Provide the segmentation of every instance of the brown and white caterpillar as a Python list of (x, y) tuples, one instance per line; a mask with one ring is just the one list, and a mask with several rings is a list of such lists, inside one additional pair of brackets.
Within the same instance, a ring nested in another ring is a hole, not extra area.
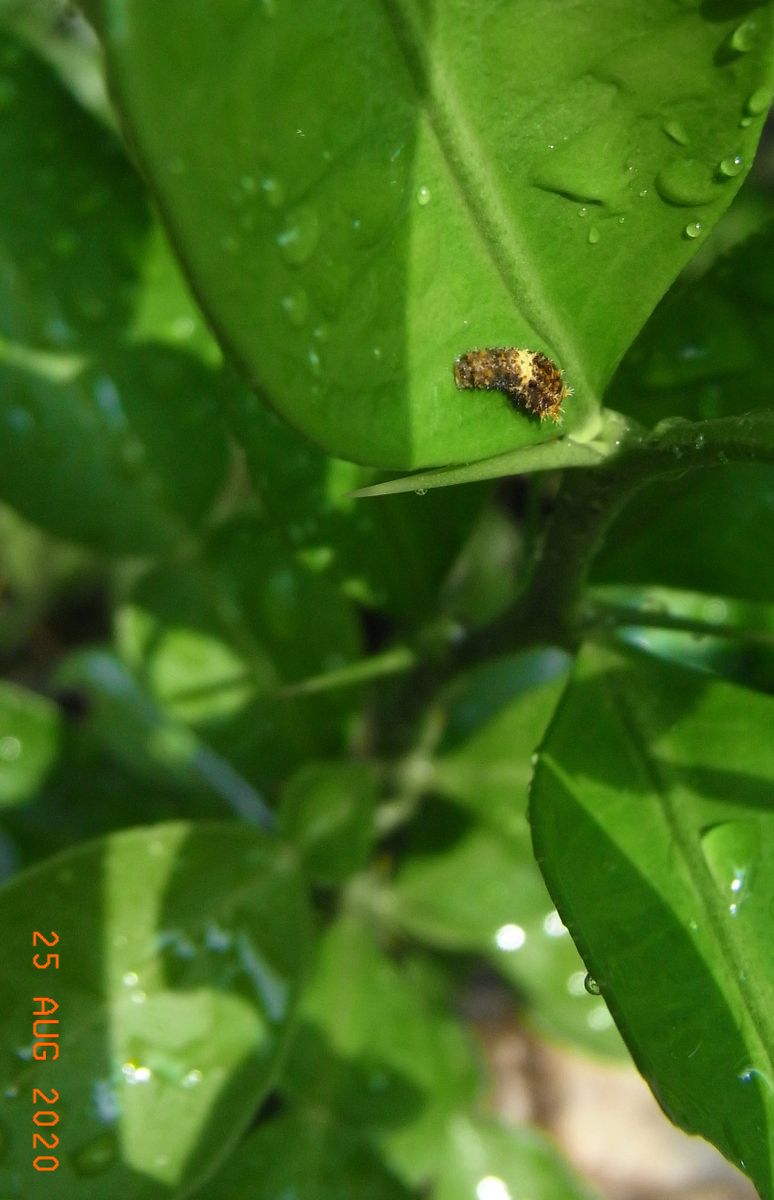
[(513, 406), (536, 416), (542, 421), (547, 417), (558, 423), (561, 418), (563, 401), (573, 392), (564, 382), (562, 370), (543, 353), (524, 349), (498, 347), (472, 350), (458, 357), (454, 364), (455, 381), (459, 389), (477, 389), (502, 391)]

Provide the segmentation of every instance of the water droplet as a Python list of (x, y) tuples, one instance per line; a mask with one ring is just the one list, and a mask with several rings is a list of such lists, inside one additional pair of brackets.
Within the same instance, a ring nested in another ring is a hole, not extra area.
[(257, 182), (253, 176), (248, 174), (243, 174), (240, 179), (240, 187), (242, 191), (249, 195), (257, 194), (258, 186)]
[(668, 119), (663, 126), (664, 131), (671, 140), (680, 145), (687, 145), (689, 142), (689, 137), (683, 125), (677, 119)]
[(730, 37), (730, 46), (739, 53), (744, 53), (753, 49), (758, 35), (758, 24), (755, 18), (748, 18), (735, 28)]
[(139, 981), (139, 977), (137, 973), (133, 971), (128, 971), (122, 977), (122, 983), (127, 987), (135, 987)]
[(417, 190), (417, 201), (419, 205), (424, 207), (430, 203), (432, 198), (432, 194), (429, 188), (423, 185)]
[(591, 975), (587, 973), (584, 978), (583, 984), (586, 992), (591, 995), (598, 996), (602, 993), (598, 983)]
[(264, 176), (260, 182), (260, 191), (265, 202), (269, 207), (274, 208), (280, 207), (283, 203), (285, 198), (285, 191), (281, 182), (274, 176)]
[(283, 296), (281, 300), (281, 306), (291, 324), (300, 328), (307, 320), (309, 308), (308, 296), (303, 289), (298, 288)]
[(36, 423), (35, 416), (30, 410), (18, 405), (12, 405), (6, 412), (6, 423), (12, 433), (22, 436), (28, 435), (34, 431)]
[(427, 494), (427, 488), (419, 488), (414, 491), (414, 495), (421, 497)]
[(380, 361), (383, 357), (383, 351), (381, 347), (377, 345), (372, 347), (372, 355), (375, 360)]
[(310, 347), (307, 354), (307, 359), (311, 373), (317, 376), (321, 374), (322, 367), (320, 355), (314, 347)]
[(76, 1173), (85, 1176), (97, 1175), (102, 1173), (110, 1167), (117, 1157), (117, 1146), (116, 1137), (113, 1132), (105, 1132), (76, 1150), (71, 1157), (72, 1166)]
[(507, 923), (499, 928), (496, 932), (494, 940), (496, 945), (499, 950), (510, 953), (518, 950), (525, 944), (526, 938), (526, 933), (520, 925), (513, 923)]
[(727, 178), (732, 178), (739, 174), (743, 168), (744, 164), (743, 158), (739, 155), (725, 158), (720, 162), (718, 169), (720, 176)]
[(745, 1084), (757, 1083), (770, 1093), (774, 1095), (774, 1083), (769, 1075), (765, 1072), (749, 1064), (743, 1068), (737, 1076), (738, 1080)]
[(9, 735), (0, 738), (0, 760), (7, 762), (12, 762), (17, 760), (20, 756), (22, 752), (22, 744), (19, 738)]
[(139, 1065), (132, 1061), (128, 1061), (123, 1064), (121, 1070), (124, 1077), (128, 1085), (133, 1086), (146, 1083), (150, 1081), (152, 1077), (152, 1073), (149, 1067), (143, 1065)]
[(189, 1089), (195, 1087), (200, 1083), (203, 1077), (202, 1072), (197, 1069), (192, 1069), (186, 1073), (182, 1080), (182, 1088)]
[(757, 116), (762, 114), (768, 110), (772, 101), (772, 94), (769, 87), (762, 87), (755, 90), (748, 98), (745, 105), (746, 113), (750, 116)]
[(711, 170), (697, 160), (688, 158), (671, 162), (660, 170), (655, 180), (657, 189), (661, 197), (669, 203), (679, 206), (688, 206), (701, 205), (711, 202), (717, 193), (713, 184)]
[(592, 226), (589, 230), (587, 239), (589, 244), (594, 245), (598, 244), (600, 240), (600, 231), (596, 226)]
[(699, 237), (702, 232), (702, 226), (701, 222), (696, 221), (690, 223), (685, 227), (684, 232), (686, 237), (693, 240)]
[(106, 1079), (99, 1079), (93, 1084), (92, 1095), (93, 1105), (99, 1119), (104, 1125), (111, 1125), (120, 1117), (121, 1109), (116, 1090), (111, 1081)]
[(588, 206), (581, 206), (578, 210), (578, 216), (582, 218), (586, 217), (588, 213)]
[(759, 854), (760, 838), (758, 828), (754, 821), (726, 821), (709, 827), (702, 832), (701, 843), (704, 856), (715, 881), (727, 903), (729, 915), (735, 916), (749, 895), (756, 862)]
[(290, 264), (296, 266), (302, 265), (310, 259), (316, 247), (320, 234), (319, 220), (316, 210), (309, 206), (301, 206), (291, 213), (287, 223), (276, 239), (286, 261)]

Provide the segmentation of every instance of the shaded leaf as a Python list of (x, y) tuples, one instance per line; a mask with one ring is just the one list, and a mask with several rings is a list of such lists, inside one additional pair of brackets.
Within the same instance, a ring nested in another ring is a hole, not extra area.
[(376, 834), (375, 820), (376, 780), (373, 768), (366, 762), (307, 763), (289, 779), (283, 791), (278, 817), (279, 826), (287, 840), (297, 847), (308, 872), (315, 881), (331, 885), (342, 882), (366, 863)]
[(414, 1195), (386, 1170), (377, 1157), (358, 1136), (347, 1130), (315, 1121), (312, 1115), (300, 1111), (265, 1123), (240, 1146), (227, 1165), (207, 1186), (208, 1200), (273, 1200), (285, 1196), (300, 1200), (340, 1200), (344, 1197), (356, 1197), (360, 1200), (408, 1200)]
[[(155, 236), (144, 191), (112, 135), (93, 122), (29, 53), (4, 35), (0, 40), (6, 96), (0, 140), (0, 213), (4, 233), (0, 251), (0, 489), (4, 500), (50, 531), (108, 552), (141, 553), (160, 550), (200, 523), (223, 481), (227, 460), (225, 433), (215, 396), (215, 375), (206, 358), (210, 344), (167, 252)], [(150, 281), (158, 293), (153, 303), (138, 302), (138, 294)], [(144, 312), (153, 311), (154, 322), (146, 322)]]
[(442, 1149), (441, 1134), (452, 1112), (468, 1105), (477, 1092), (478, 1074), (464, 1029), (448, 1014), (448, 1002), (438, 988), (434, 973), (418, 960), (408, 960), (399, 967), (382, 952), (361, 919), (347, 913), (330, 927), (321, 940), (315, 968), (302, 1001), (297, 1034), (282, 1081), (283, 1090), (302, 1106), (317, 1105), (339, 1129), (359, 1129), (378, 1149), (385, 1162), (410, 1183), (421, 1181), (437, 1170)]

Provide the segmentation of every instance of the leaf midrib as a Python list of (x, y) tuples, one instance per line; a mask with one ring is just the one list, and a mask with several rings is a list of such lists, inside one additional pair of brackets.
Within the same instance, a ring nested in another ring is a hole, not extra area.
[(576, 391), (593, 394), (573, 338), (541, 286), (541, 272), (531, 252), (532, 240), (528, 231), (520, 226), (516, 213), (503, 192), (486, 150), (466, 121), (463, 103), (455, 91), (449, 72), (433, 68), (432, 47), (428, 53), (423, 28), (416, 16), (414, 0), (378, 0), (394, 35), (413, 85), (418, 104), (424, 111), (450, 176), (456, 187), (473, 229), (483, 242), (493, 269), (499, 275), (517, 310), (525, 316), (537, 333), (553, 350)]
[(770, 1024), (769, 1013), (758, 1003), (758, 994), (753, 987), (743, 988), (739, 981), (747, 975), (746, 967), (727, 931), (727, 916), (708, 866), (695, 842), (690, 823), (684, 819), (678, 806), (671, 799), (668, 781), (648, 751), (647, 741), (629, 704), (628, 699), (612, 681), (608, 681), (614, 709), (650, 786), (651, 792), (657, 799), (693, 886), (707, 913), (712, 934), (720, 951), (720, 959), (726, 968), (728, 990), (735, 992), (748, 1019), (747, 1044), (753, 1041), (758, 1045), (762, 1059), (774, 1072), (774, 1052), (759, 1032)]

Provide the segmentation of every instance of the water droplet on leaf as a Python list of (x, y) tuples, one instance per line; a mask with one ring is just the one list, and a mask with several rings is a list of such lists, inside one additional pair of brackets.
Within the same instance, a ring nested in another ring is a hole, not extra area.
[(301, 206), (289, 216), (287, 223), (276, 239), (284, 258), (290, 265), (299, 266), (307, 262), (315, 251), (319, 237), (319, 220), (316, 210), (310, 206)]
[(762, 114), (767, 111), (771, 104), (772, 100), (772, 94), (770, 88), (766, 87), (762, 87), (755, 90), (748, 98), (745, 105), (746, 113), (751, 116), (757, 116)]
[(705, 859), (715, 881), (726, 903), (730, 916), (736, 916), (744, 902), (749, 896), (754, 872), (759, 853), (760, 841), (759, 831), (754, 821), (726, 821), (709, 827), (702, 832), (701, 843)]
[(727, 178), (731, 178), (739, 174), (743, 168), (744, 162), (740, 155), (734, 155), (736, 156), (724, 158), (720, 163), (718, 169), (721, 176)]
[(702, 225), (699, 221), (689, 223), (685, 228), (684, 231), (686, 237), (693, 240), (699, 237), (702, 232)]
[(584, 987), (587, 993), (594, 996), (598, 996), (602, 993), (598, 983), (591, 975), (587, 973), (584, 979)]

